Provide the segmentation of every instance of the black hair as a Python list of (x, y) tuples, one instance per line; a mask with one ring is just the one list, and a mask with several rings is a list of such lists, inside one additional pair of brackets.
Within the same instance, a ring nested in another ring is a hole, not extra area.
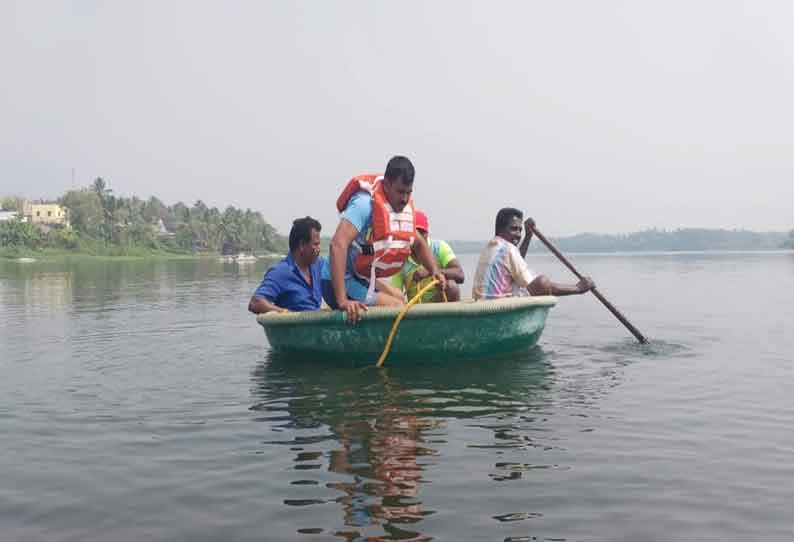
[(402, 156), (395, 156), (390, 159), (387, 165), (384, 177), (391, 182), (399, 181), (404, 184), (409, 185), (413, 184), (415, 172), (414, 167), (410, 160), (406, 157)]
[(311, 230), (321, 231), (321, 224), (316, 219), (306, 216), (307, 217), (295, 219), (289, 234), (289, 248), (291, 252), (300, 247), (301, 243), (306, 244), (311, 243)]
[(507, 207), (499, 210), (496, 216), (495, 225), (495, 234), (497, 235), (508, 227), (510, 223), (514, 218), (523, 219), (523, 212), (514, 208)]

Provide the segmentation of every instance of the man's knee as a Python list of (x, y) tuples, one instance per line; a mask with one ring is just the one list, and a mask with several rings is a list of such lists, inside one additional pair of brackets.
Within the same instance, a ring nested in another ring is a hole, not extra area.
[(388, 294), (384, 292), (377, 292), (375, 300), (375, 305), (380, 306), (400, 306), (404, 304), (402, 299), (397, 298)]
[(460, 289), (456, 282), (448, 281), (446, 285), (445, 291), (448, 301), (460, 301)]

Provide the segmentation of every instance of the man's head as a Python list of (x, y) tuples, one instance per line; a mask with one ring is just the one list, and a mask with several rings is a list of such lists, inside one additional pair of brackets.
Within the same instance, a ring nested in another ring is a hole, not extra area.
[(384, 175), (383, 188), (387, 198), (391, 206), (395, 212), (401, 212), (409, 201), (412, 193), (415, 170), (412, 163), (408, 158), (401, 156), (394, 156), (388, 163)]
[(295, 219), (291, 228), (289, 238), (289, 247), (294, 259), (309, 264), (314, 263), (319, 255), (320, 251), (320, 237), (321, 225), (317, 220), (308, 216), (303, 218)]
[(503, 208), (498, 211), (495, 222), (495, 234), (500, 237), (516, 245), (520, 242), (523, 230), (523, 214), (520, 210), (513, 208)]
[(422, 211), (416, 210), (414, 215), (415, 221), (415, 226), (417, 233), (423, 237), (427, 241), (429, 233), (429, 222), (426, 214)]

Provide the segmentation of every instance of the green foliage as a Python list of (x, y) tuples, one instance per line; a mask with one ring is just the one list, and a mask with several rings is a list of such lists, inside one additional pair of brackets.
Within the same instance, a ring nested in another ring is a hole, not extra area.
[(48, 246), (57, 248), (61, 248), (69, 250), (75, 250), (80, 248), (80, 239), (76, 232), (73, 229), (61, 228), (51, 230), (47, 235), (46, 240)]
[[(68, 210), (71, 229), (53, 229), (43, 236), (34, 225), (13, 221), (13, 226), (4, 226), (3, 246), (10, 247), (43, 248), (74, 250), (93, 255), (104, 256), (129, 255), (149, 255), (156, 252), (191, 254), (199, 252), (222, 253), (250, 252), (283, 254), (287, 252), (287, 240), (265, 221), (260, 213), (248, 209), (244, 211), (229, 205), (222, 213), (215, 207), (210, 208), (199, 199), (191, 207), (181, 202), (169, 207), (154, 196), (146, 200), (135, 197), (128, 198), (116, 196), (103, 178), (97, 177), (89, 187), (66, 192), (58, 202)], [(15, 198), (3, 198), (3, 204), (14, 202)]]
[(22, 198), (11, 196), (13, 197), (4, 197), (0, 198), (0, 210), (9, 211), (13, 211), (22, 212)]
[(83, 190), (70, 190), (61, 198), (59, 203), (67, 209), (70, 223), (73, 228), (82, 234), (91, 237), (99, 236), (104, 220), (102, 204), (97, 194), (84, 188)]
[(0, 222), (0, 247), (19, 248), (38, 248), (41, 244), (42, 240), (42, 236), (38, 228), (29, 223), (18, 220), (9, 220)]

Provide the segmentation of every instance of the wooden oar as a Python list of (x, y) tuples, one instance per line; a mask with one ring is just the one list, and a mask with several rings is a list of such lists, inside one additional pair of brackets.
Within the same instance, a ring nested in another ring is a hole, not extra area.
[[(642, 345), (648, 342), (644, 336), (594, 287), (591, 291), (606, 307), (634, 336)], [(584, 278), (563, 255), (545, 237), (536, 227), (532, 227), (532, 231), (555, 256), (567, 267), (572, 271), (575, 276), (581, 280)]]

